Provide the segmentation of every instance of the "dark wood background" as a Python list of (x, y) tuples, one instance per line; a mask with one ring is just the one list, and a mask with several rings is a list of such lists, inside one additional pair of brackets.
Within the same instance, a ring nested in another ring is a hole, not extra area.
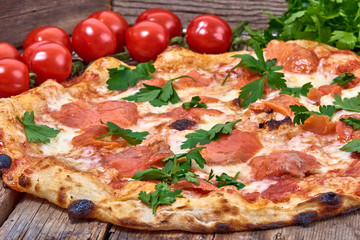
[[(173, 239), (205, 240), (240, 239), (248, 240), (259, 239), (269, 240), (328, 239), (351, 240), (360, 239), (360, 213), (354, 213), (315, 223), (306, 228), (295, 226), (284, 228), (259, 231), (240, 232), (221, 234), (202, 234), (179, 232), (151, 232), (126, 229), (97, 221), (87, 220), (81, 221), (68, 218), (67, 211), (46, 201), (27, 194), (20, 194), (8, 189), (4, 189), (0, 181), (0, 239), (113, 239), (162, 239), (166, 240)], [(256, 29), (265, 28), (269, 19), (261, 10), (267, 10), (278, 16), (287, 9), (286, 0), (272, 0), (268, 1), (252, 0), (135, 0), (39, 0), (0, 0), (0, 42), (9, 42), (20, 48), (27, 34), (34, 28), (39, 26), (50, 25), (58, 26), (71, 33), (75, 25), (93, 12), (102, 10), (111, 9), (118, 12), (124, 16), (130, 24), (134, 23), (138, 15), (147, 8), (160, 7), (174, 11), (181, 19), (184, 27), (188, 25), (191, 19), (200, 14), (215, 14), (227, 20), (232, 27), (244, 20), (250, 21), (250, 26)]]

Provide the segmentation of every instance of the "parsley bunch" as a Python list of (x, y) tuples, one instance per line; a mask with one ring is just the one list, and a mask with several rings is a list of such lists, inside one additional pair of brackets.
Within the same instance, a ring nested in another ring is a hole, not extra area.
[(332, 116), (335, 110), (335, 106), (331, 105), (323, 105), (319, 107), (319, 112), (313, 111), (308, 110), (305, 106), (299, 105), (290, 105), (291, 110), (295, 113), (295, 116), (293, 120), (294, 124), (298, 124), (303, 123), (309, 118), (311, 114), (322, 115), (326, 115), (330, 117)]

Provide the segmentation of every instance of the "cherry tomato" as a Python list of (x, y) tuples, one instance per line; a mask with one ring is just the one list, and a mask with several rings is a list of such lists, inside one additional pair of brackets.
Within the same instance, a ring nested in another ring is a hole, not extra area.
[(0, 60), (3, 59), (15, 59), (21, 61), (22, 61), (22, 58), (20, 52), (12, 45), (6, 42), (0, 42)]
[(194, 18), (190, 23), (187, 29), (186, 34), (186, 42), (192, 50), (200, 53), (213, 54), (217, 54), (222, 53), (228, 51), (231, 43), (232, 37), (232, 31), (230, 27), (226, 21), (219, 17), (214, 15), (201, 15)]
[(75, 27), (73, 31), (72, 36), (73, 47), (76, 53), (86, 62), (90, 62), (100, 57), (113, 54), (115, 50), (116, 46), (116, 37), (111, 31), (104, 23), (97, 19), (93, 18), (89, 18), (82, 21)]
[(54, 26), (44, 26), (33, 29), (29, 34), (28, 34), (24, 42), (23, 47), (25, 49), (34, 43), (46, 40), (47, 41), (53, 41), (63, 45), (68, 49), (71, 54), (72, 50), (72, 47), (69, 35), (62, 29), (58, 27)]
[(72, 66), (72, 57), (70, 53), (66, 47), (55, 42), (40, 42), (34, 44), (30, 46), (24, 51), (23, 56), (23, 60), (26, 65), (30, 69), (32, 63), (32, 72), (36, 73), (36, 83), (40, 84), (49, 79), (54, 79), (58, 82), (62, 82), (66, 80), (69, 75), (70, 75)]
[(29, 89), (29, 72), (27, 66), (23, 62), (13, 59), (2, 59), (0, 62), (0, 97), (8, 97), (16, 95), (21, 93)]
[(160, 8), (151, 8), (141, 13), (136, 20), (136, 23), (147, 20), (148, 21), (152, 21), (160, 24), (164, 26), (169, 31), (169, 35), (170, 39), (177, 36), (181, 36), (182, 34), (182, 26), (181, 21), (177, 15), (176, 15), (172, 12), (168, 10)]
[(158, 54), (165, 50), (168, 45), (169, 41), (169, 34), (167, 29), (161, 25), (157, 23), (149, 21), (142, 21), (130, 27), (126, 33), (126, 46), (128, 50), (131, 57), (135, 60), (139, 62), (146, 62), (151, 60), (155, 60)]
[(105, 24), (113, 33), (115, 35), (117, 44), (115, 52), (117, 53), (120, 52), (124, 51), (125, 41), (125, 33), (129, 26), (128, 22), (119, 14), (115, 12), (111, 11), (103, 10), (105, 11), (99, 11), (94, 13), (89, 16), (89, 18), (95, 18), (99, 20)]

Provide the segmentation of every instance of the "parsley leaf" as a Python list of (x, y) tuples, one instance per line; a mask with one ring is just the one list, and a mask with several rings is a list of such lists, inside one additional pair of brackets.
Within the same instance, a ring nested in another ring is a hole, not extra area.
[(109, 131), (109, 132), (102, 136), (95, 139), (100, 139), (106, 137), (104, 136), (112, 135), (116, 135), (122, 138), (127, 141), (130, 145), (137, 145), (141, 143), (149, 133), (147, 132), (134, 132), (130, 129), (124, 129), (111, 122), (107, 122), (106, 124), (101, 121), (101, 123), (107, 126)]
[(339, 149), (346, 152), (360, 152), (360, 139), (356, 139), (354, 140), (353, 140), (349, 142)]
[(311, 83), (311, 82), (305, 84), (300, 88), (291, 88), (287, 87), (281, 90), (280, 94), (284, 94), (293, 95), (296, 97), (300, 97), (300, 95), (305, 96), (307, 96), (308, 93), (310, 88), (314, 87), (313, 86)]
[(333, 79), (333, 80), (331, 84), (337, 84), (341, 86), (342, 85), (346, 84), (348, 82), (352, 81), (354, 78), (355, 77), (353, 73), (347, 72), (342, 73), (340, 76), (339, 76)]
[[(201, 156), (200, 150), (204, 149), (204, 147), (201, 147), (190, 150), (188, 153), (175, 154), (162, 160), (168, 163), (161, 169), (153, 167), (142, 171), (136, 172), (132, 177), (132, 179), (137, 180), (164, 180), (172, 184), (185, 179), (196, 184), (199, 184), (199, 180), (195, 177), (199, 176), (190, 171), (192, 164), (192, 159), (198, 164), (200, 168), (203, 168), (206, 163), (205, 159)], [(181, 159), (185, 157), (185, 161), (179, 162), (178, 159)]]
[(276, 59), (268, 60), (265, 62), (262, 49), (255, 43), (254, 49), (257, 59), (252, 56), (248, 54), (242, 54), (231, 56), (234, 57), (241, 58), (242, 60), (228, 72), (222, 84), (224, 85), (231, 72), (236, 68), (241, 67), (246, 69), (256, 74), (262, 75), (262, 77), (258, 79), (247, 84), (240, 89), (241, 91), (239, 97), (241, 99), (246, 99), (241, 103), (246, 109), (250, 103), (254, 102), (258, 99), (261, 99), (263, 95), (263, 90), (266, 78), (268, 87), (281, 89), (286, 88), (286, 81), (284, 78), (284, 74), (278, 71), (282, 69), (282, 66), (275, 66), (276, 62)]
[(124, 65), (119, 66), (121, 67), (108, 69), (109, 74), (109, 78), (107, 82), (109, 91), (110, 90), (124, 90), (128, 88), (130, 86), (135, 86), (139, 79), (141, 79), (145, 80), (153, 78), (154, 77), (150, 74), (155, 72), (155, 68), (152, 63), (152, 61), (151, 61), (144, 63), (139, 63), (134, 70)]
[(172, 79), (171, 79), (165, 83), (162, 87), (152, 86), (154, 85), (142, 84), (146, 87), (145, 88), (141, 88), (138, 92), (133, 95), (123, 98), (124, 99), (129, 101), (140, 102), (147, 102), (147, 101), (152, 105), (156, 107), (160, 107), (164, 105), (167, 105), (170, 101), (170, 103), (174, 104), (180, 101), (180, 99), (173, 86), (173, 81), (177, 80), (178, 79), (186, 77), (191, 78), (194, 82), (195, 80), (190, 76), (185, 75)]
[(172, 191), (171, 190), (169, 185), (163, 182), (159, 182), (155, 187), (155, 191), (151, 193), (147, 193), (143, 191), (140, 192), (138, 198), (143, 202), (151, 206), (154, 214), (156, 213), (156, 210), (159, 205), (168, 205), (176, 201), (176, 198), (184, 198), (181, 194), (182, 190), (178, 190)]
[(219, 134), (222, 133), (227, 134), (231, 134), (233, 129), (236, 124), (237, 123), (241, 121), (241, 119), (238, 119), (238, 120), (230, 122), (226, 122), (225, 124), (218, 124), (214, 125), (211, 129), (207, 131), (202, 129), (199, 129), (193, 132), (186, 135), (187, 140), (181, 145), (181, 149), (193, 148), (194, 147), (198, 144), (202, 145), (212, 142), (210, 141), (215, 141), (219, 138)]
[(354, 130), (359, 130), (360, 128), (360, 119), (356, 119), (352, 117), (347, 117), (349, 118), (341, 118), (340, 121), (346, 123), (346, 125), (352, 126)]
[(240, 172), (237, 172), (235, 176), (233, 177), (231, 177), (225, 173), (223, 173), (219, 176), (216, 176), (216, 180), (219, 182), (217, 186), (219, 188), (223, 186), (232, 185), (236, 186), (239, 190), (245, 187), (246, 186), (242, 183), (237, 181), (236, 179)]
[(357, 41), (358, 41), (356, 36), (355, 36), (353, 32), (349, 32), (336, 30), (334, 31), (333, 31), (331, 36), (329, 40), (330, 43), (334, 43), (335, 42), (336, 47), (340, 49), (353, 49), (356, 45)]
[(294, 124), (296, 124), (300, 125), (301, 123), (304, 124), (305, 120), (307, 120), (310, 116), (311, 114), (322, 115), (326, 115), (330, 117), (332, 116), (335, 110), (335, 106), (331, 105), (323, 105), (319, 107), (319, 112), (313, 111), (309, 111), (305, 106), (299, 105), (290, 105), (291, 110), (295, 113), (295, 116), (293, 120)]
[(342, 99), (341, 98), (338, 94), (335, 93), (334, 98), (336, 100), (332, 103), (334, 104), (336, 109), (341, 109), (351, 111), (360, 112), (360, 93), (355, 97), (350, 98), (346, 98)]
[(24, 127), (25, 132), (27, 139), (28, 142), (32, 142), (37, 143), (40, 141), (44, 143), (46, 143), (50, 142), (50, 138), (53, 138), (61, 131), (56, 129), (48, 127), (45, 125), (36, 125), (34, 119), (34, 112), (28, 113), (30, 112), (26, 111), (21, 119), (17, 116), (16, 117), (16, 118)]
[(186, 102), (182, 104), (182, 108), (183, 107), (187, 110), (191, 108), (191, 107), (198, 108), (207, 108), (207, 106), (204, 102), (200, 103), (201, 99), (199, 96), (195, 96), (193, 97), (192, 98), (190, 102)]

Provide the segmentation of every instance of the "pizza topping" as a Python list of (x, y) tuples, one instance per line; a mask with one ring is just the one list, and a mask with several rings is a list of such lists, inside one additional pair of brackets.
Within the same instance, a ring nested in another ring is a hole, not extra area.
[(286, 124), (287, 125), (292, 125), (292, 121), (290, 117), (288, 116), (287, 116), (283, 119), (278, 121), (273, 119), (264, 122), (259, 124), (259, 128), (263, 128), (267, 127), (271, 132), (271, 130), (275, 130), (277, 129), (282, 125)]
[(321, 98), (322, 97), (329, 94), (333, 97), (336, 94), (341, 95), (342, 89), (340, 86), (334, 84), (332, 85), (325, 85), (321, 86), (318, 88), (310, 88), (309, 92), (307, 96), (309, 100), (313, 101), (314, 103), (318, 104)]
[(277, 65), (282, 65), (285, 71), (288, 71), (296, 73), (307, 73), (305, 74), (316, 72), (319, 64), (319, 59), (313, 50), (309, 50), (295, 43), (283, 42), (285, 41), (272, 40), (274, 41), (269, 42), (265, 49), (265, 56), (270, 59), (271, 58), (277, 58)]
[(315, 157), (298, 151), (292, 151), (288, 151), (274, 152), (268, 155), (255, 157), (248, 163), (252, 168), (252, 172), (256, 180), (261, 180), (265, 178), (275, 177), (290, 176), (297, 178), (302, 178), (307, 175), (315, 173), (320, 166)]
[[(151, 78), (153, 79), (145, 80), (144, 79), (143, 84), (152, 85), (154, 86), (161, 87), (167, 82), (162, 78)], [(142, 85), (142, 87), (146, 87), (143, 85)]]
[[(209, 165), (213, 164), (222, 165), (226, 165), (232, 163), (240, 163), (246, 161), (252, 157), (263, 148), (263, 146), (260, 141), (257, 134), (253, 132), (247, 132), (234, 129), (231, 134), (219, 134), (218, 140), (214, 141), (208, 140), (208, 144), (204, 145), (206, 148), (201, 151), (202, 155), (206, 160)], [(204, 144), (202, 138), (195, 140), (201, 144)]]
[(124, 90), (128, 88), (130, 86), (134, 87), (137, 83), (139, 79), (145, 80), (153, 78), (154, 77), (150, 74), (155, 72), (155, 68), (152, 63), (152, 61), (148, 61), (150, 62), (143, 63), (139, 63), (134, 70), (124, 65), (119, 66), (121, 67), (116, 68), (108, 69), (109, 73), (109, 78), (107, 82), (109, 91), (110, 90)]
[(179, 193), (183, 192), (181, 190), (177, 190), (171, 191), (170, 186), (162, 181), (155, 186), (155, 191), (152, 193), (147, 193), (143, 191), (140, 192), (138, 198), (145, 203), (151, 206), (153, 210), (154, 215), (158, 206), (163, 204), (167, 205), (172, 203), (176, 201), (176, 198), (183, 198), (183, 196)]
[(169, 112), (162, 114), (161, 115), (161, 116), (166, 117), (170, 117), (174, 119), (175, 120), (183, 119), (187, 119), (191, 121), (198, 122), (201, 120), (202, 116), (207, 115), (213, 116), (220, 115), (224, 113), (219, 110), (215, 109), (195, 108), (191, 108), (187, 110), (186, 111), (183, 107), (179, 107), (173, 109)]
[(126, 102), (121, 100), (117, 101), (108, 101), (99, 103), (93, 108), (88, 104), (80, 100), (65, 104), (61, 107), (60, 111), (52, 113), (52, 117), (58, 119), (64, 125), (70, 127), (83, 129), (90, 125), (94, 125), (99, 124), (100, 120), (113, 122), (118, 125), (122, 127), (127, 127), (132, 125), (136, 123), (138, 118), (138, 114), (137, 107), (134, 103)]
[(304, 125), (305, 120), (307, 120), (312, 114), (321, 115), (326, 115), (330, 118), (333, 114), (335, 110), (335, 106), (329, 105), (323, 105), (319, 107), (319, 112), (313, 111), (309, 111), (305, 106), (299, 105), (290, 105), (291, 110), (295, 113), (295, 116), (293, 120), (294, 124), (298, 124), (299, 126), (302, 122)]
[(335, 101), (333, 102), (335, 106), (336, 109), (341, 109), (351, 111), (360, 112), (360, 92), (356, 97), (340, 99), (342, 98), (337, 94), (334, 95), (334, 97)]
[(147, 132), (134, 132), (130, 129), (126, 129), (122, 128), (111, 122), (107, 122), (105, 125), (102, 121), (100, 122), (108, 127), (108, 132), (104, 135), (96, 138), (96, 140), (103, 138), (109, 135), (115, 135), (122, 138), (128, 143), (131, 145), (137, 145), (141, 143), (149, 133)]
[(280, 94), (284, 94), (293, 95), (296, 97), (300, 97), (300, 95), (304, 96), (306, 97), (309, 92), (310, 88), (314, 87), (313, 86), (311, 82), (309, 82), (305, 84), (300, 88), (291, 88), (287, 87), (281, 90), (280, 93)]
[(174, 82), (174, 87), (177, 89), (186, 89), (190, 87), (204, 87), (208, 86), (212, 83), (213, 79), (211, 78), (206, 78), (201, 75), (198, 71), (194, 70), (193, 70), (185, 74), (189, 77), (183, 77), (177, 81)]
[(283, 94), (281, 94), (269, 100), (262, 100), (261, 102), (268, 108), (285, 116), (291, 116), (292, 114), (292, 112), (290, 108), (291, 105), (295, 105), (299, 104), (299, 102), (298, 98), (293, 97), (289, 95)]
[(223, 173), (219, 176), (216, 176), (217, 183), (218, 181), (217, 187), (219, 187), (219, 188), (224, 186), (233, 185), (237, 187), (238, 189), (239, 190), (245, 187), (245, 185), (243, 183), (239, 182), (236, 180), (238, 175), (241, 173), (239, 172), (237, 172), (234, 177), (231, 177), (225, 173)]
[(123, 177), (130, 177), (134, 175), (134, 173), (147, 169), (150, 166), (173, 154), (170, 149), (170, 146), (163, 142), (161, 142), (150, 146), (146, 146), (140, 145), (128, 148), (119, 153), (113, 154), (109, 154), (104, 156), (104, 161), (107, 165), (116, 169), (121, 173)]
[(180, 119), (178, 120), (177, 120), (170, 125), (171, 128), (181, 131), (188, 129), (189, 129), (197, 124), (196, 123), (196, 122), (186, 119)]
[(200, 190), (206, 192), (210, 192), (218, 188), (213, 184), (206, 181), (202, 179), (198, 178), (199, 182), (199, 184), (196, 184), (192, 182), (185, 180), (181, 180), (175, 183), (170, 186), (173, 189), (192, 190)]
[(360, 152), (360, 139), (355, 139), (351, 141), (346, 144), (342, 147), (339, 149), (346, 152)]
[(311, 114), (309, 118), (305, 120), (303, 125), (302, 126), (303, 129), (307, 131), (313, 132), (313, 133), (321, 135), (325, 135), (335, 133), (336, 126), (336, 122), (331, 122), (329, 116), (325, 115), (321, 115)]
[(0, 154), (0, 172), (6, 169), (9, 169), (11, 167), (12, 161), (11, 157), (6, 154)]
[(331, 84), (344, 85), (349, 82), (353, 80), (355, 76), (353, 73), (347, 72), (342, 73), (340, 76), (339, 76), (333, 79), (332, 83)]
[(37, 143), (40, 141), (44, 143), (46, 143), (50, 142), (50, 138), (53, 138), (61, 131), (56, 129), (48, 127), (49, 126), (43, 125), (36, 125), (34, 119), (34, 112), (28, 113), (30, 112), (26, 111), (21, 119), (17, 116), (16, 117), (17, 120), (23, 125), (28, 142), (32, 142)]
[(185, 136), (188, 139), (181, 145), (181, 149), (193, 148), (194, 147), (198, 144), (204, 145), (205, 144), (218, 140), (221, 133), (226, 134), (232, 134), (233, 129), (236, 124), (242, 120), (240, 119), (235, 121), (229, 122), (224, 123), (226, 124), (218, 124), (214, 125), (211, 129), (207, 131), (202, 129), (199, 129), (192, 133), (190, 133)]
[(265, 190), (261, 193), (261, 196), (265, 198), (270, 200), (275, 203), (284, 202), (286, 202), (290, 200), (290, 194), (293, 193), (301, 191), (301, 189), (297, 183), (297, 182), (289, 178), (289, 179), (282, 180), (276, 183), (271, 185)]
[(198, 96), (194, 96), (194, 98), (193, 96), (190, 102), (186, 102), (182, 104), (182, 107), (186, 109), (187, 110), (191, 108), (191, 107), (196, 108), (207, 108), (207, 106), (204, 102), (200, 102), (201, 100), (202, 99)]

